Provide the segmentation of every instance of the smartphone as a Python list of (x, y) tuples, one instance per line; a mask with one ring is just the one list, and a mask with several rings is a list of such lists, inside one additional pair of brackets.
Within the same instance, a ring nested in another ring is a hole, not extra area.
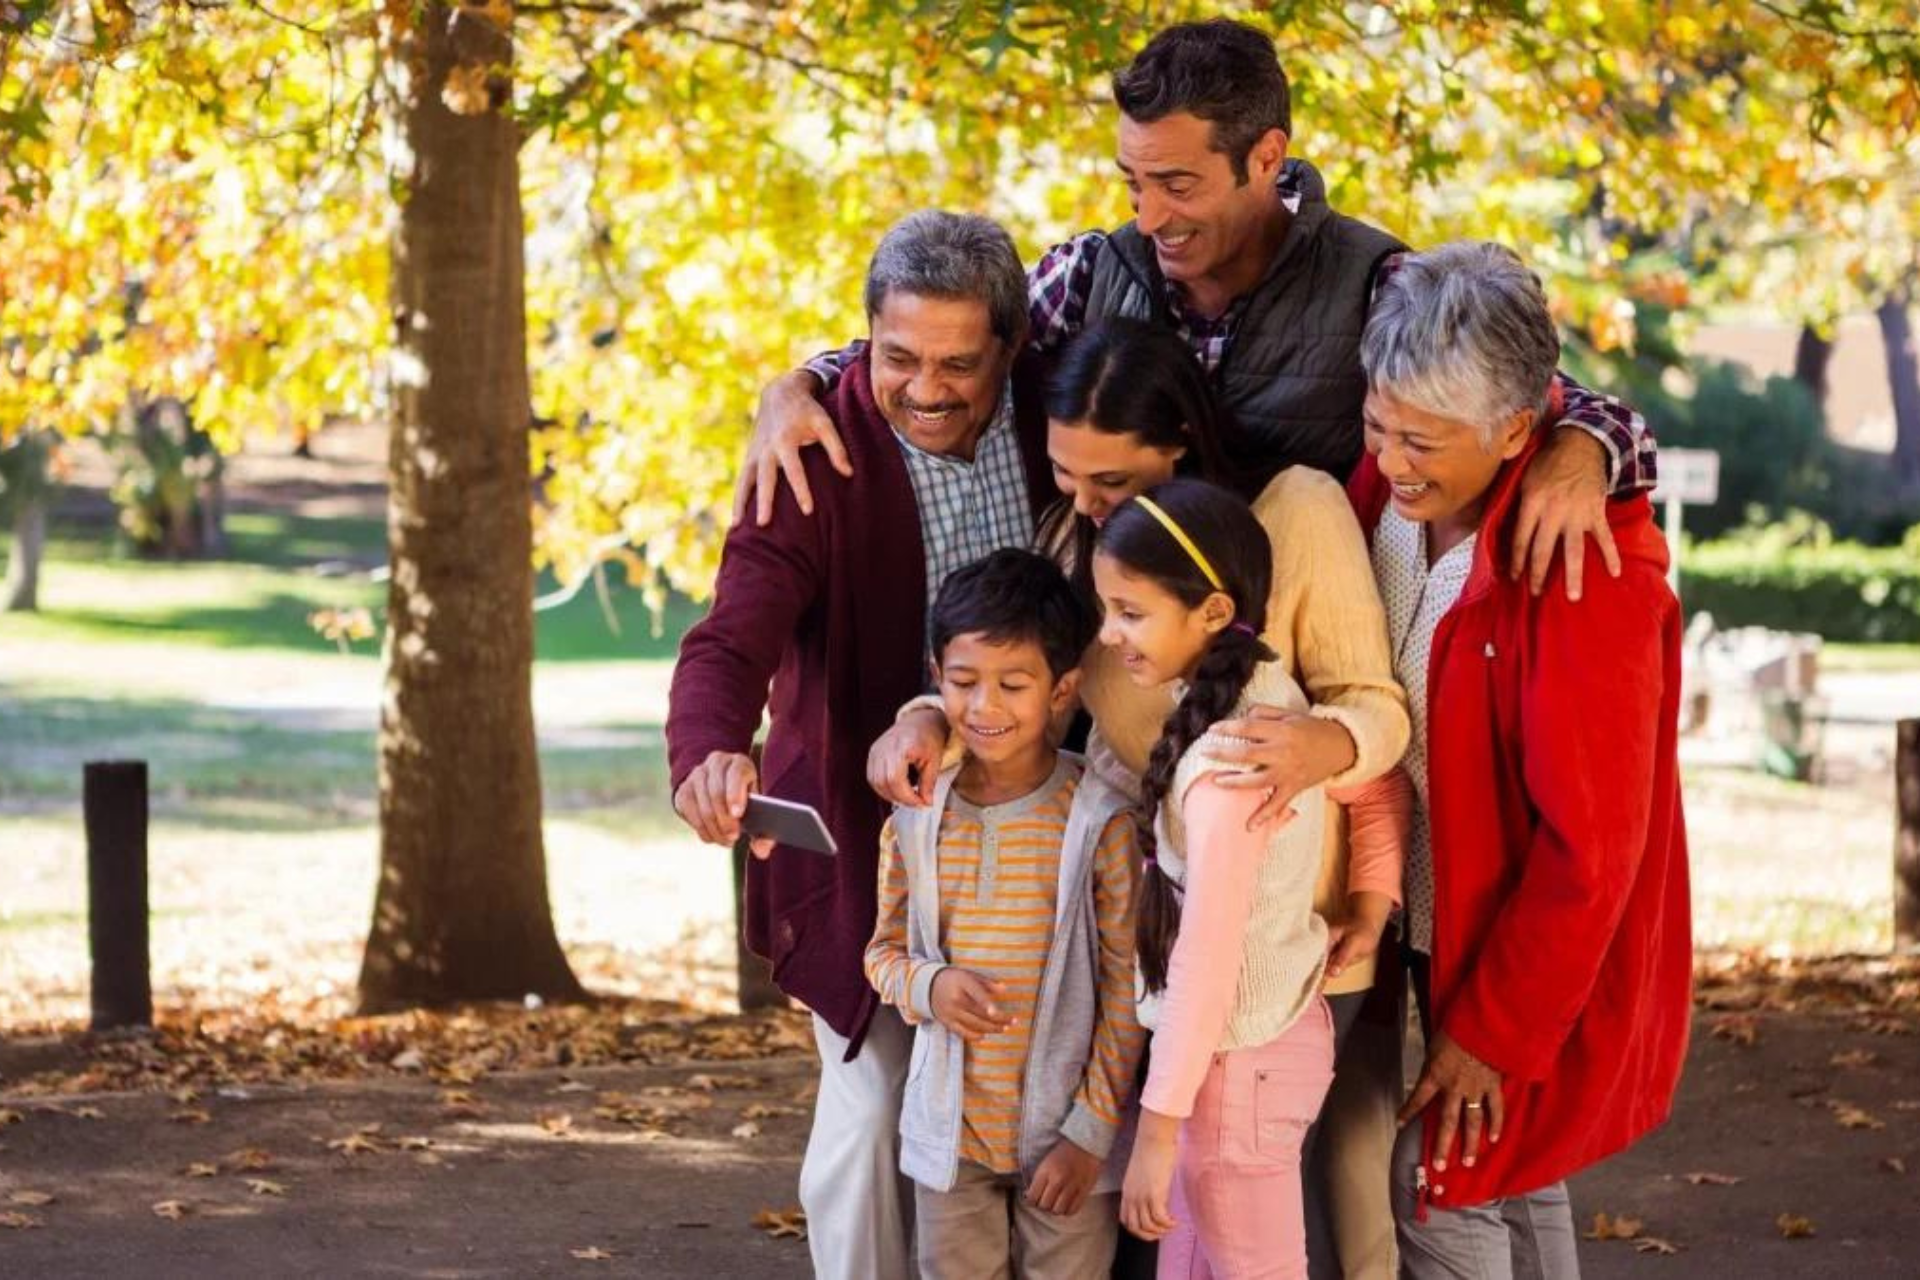
[(741, 822), (743, 832), (750, 837), (770, 837), (782, 844), (828, 855), (838, 854), (835, 841), (817, 810), (811, 806), (756, 794), (749, 797)]

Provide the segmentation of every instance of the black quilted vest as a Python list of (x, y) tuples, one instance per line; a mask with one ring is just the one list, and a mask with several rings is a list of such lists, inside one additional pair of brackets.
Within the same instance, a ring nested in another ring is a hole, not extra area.
[[(1214, 383), (1238, 423), (1228, 452), (1262, 483), (1288, 464), (1318, 467), (1344, 481), (1362, 452), (1361, 409), (1366, 387), (1359, 359), (1359, 343), (1368, 312), (1375, 269), (1383, 258), (1406, 248), (1389, 234), (1329, 209), (1323, 179), (1306, 161), (1288, 160), (1288, 177), (1302, 199), (1269, 272), (1247, 298), (1228, 350), (1214, 373)], [(1114, 315), (1175, 323), (1150, 240), (1129, 223), (1112, 234), (1096, 261), (1087, 317), (1088, 327)]]

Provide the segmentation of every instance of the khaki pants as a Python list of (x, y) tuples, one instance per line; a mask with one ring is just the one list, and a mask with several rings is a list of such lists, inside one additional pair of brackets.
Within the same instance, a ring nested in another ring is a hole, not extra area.
[(1112, 1264), (1118, 1229), (1118, 1193), (1092, 1194), (1077, 1214), (1060, 1217), (1027, 1204), (1017, 1174), (996, 1174), (979, 1165), (962, 1161), (953, 1188), (943, 1193), (915, 1185), (920, 1273), (924, 1280), (1080, 1280), (1105, 1276)]

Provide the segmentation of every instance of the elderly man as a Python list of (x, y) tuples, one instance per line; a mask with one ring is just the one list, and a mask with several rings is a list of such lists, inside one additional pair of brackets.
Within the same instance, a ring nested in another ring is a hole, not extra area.
[[(674, 674), (666, 732), (676, 812), (708, 842), (731, 844), (750, 791), (817, 806), (836, 840), (838, 857), (760, 843), (748, 870), (746, 921), (748, 945), (771, 962), (776, 983), (812, 1011), (822, 1077), (800, 1188), (816, 1274), (833, 1280), (908, 1275), (911, 1196), (903, 1196), (897, 1169), (897, 1119), (911, 1039), (897, 1013), (881, 1007), (862, 973), (862, 953), (874, 929), (881, 804), (864, 781), (865, 752), (903, 703), (924, 688), (929, 605), (948, 572), (995, 549), (1031, 544), (1047, 463), (1037, 382), (1019, 352), (1026, 324), (1025, 274), (1009, 236), (987, 219), (926, 210), (890, 229), (872, 259), (864, 289), (871, 347), (820, 402), (861, 473), (855, 482), (810, 459), (816, 507), (809, 517), (785, 494), (767, 526), (737, 525), (726, 540), (711, 613), (685, 636)], [(768, 705), (772, 719), (759, 769), (747, 752)]]
[(1623, 572), (1598, 578), (1578, 606), (1552, 588), (1537, 598), (1499, 572), (1511, 547), (1520, 477), (1540, 445), (1560, 346), (1538, 280), (1505, 248), (1465, 242), (1407, 258), (1376, 300), (1362, 343), (1367, 457), (1350, 485), (1388, 611), (1397, 674), (1408, 692), (1414, 732), (1406, 763), (1419, 797), (1405, 883), (1411, 971), (1428, 1043), (1424, 1072), (1402, 1111), (1394, 1184), (1403, 1273), (1415, 1277), (1578, 1276), (1573, 1223), (1563, 1179), (1634, 1141), (1668, 1116), (1688, 1039), (1691, 954), (1687, 862), (1676, 753), (1681, 617), (1665, 579), (1666, 548), (1643, 496), (1608, 509)]

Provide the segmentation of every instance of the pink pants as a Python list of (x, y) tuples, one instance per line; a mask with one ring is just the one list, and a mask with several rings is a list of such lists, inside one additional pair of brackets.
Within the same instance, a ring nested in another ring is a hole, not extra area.
[(1317, 998), (1288, 1031), (1263, 1045), (1216, 1054), (1195, 1101), (1193, 1113), (1181, 1124), (1171, 1209), (1178, 1226), (1160, 1245), (1158, 1280), (1250, 1280), (1255, 1277), (1296, 1278), (1307, 1276), (1300, 1165), (1303, 1136), (1318, 1114), (1333, 1072), (1333, 1027), (1326, 1001)]

